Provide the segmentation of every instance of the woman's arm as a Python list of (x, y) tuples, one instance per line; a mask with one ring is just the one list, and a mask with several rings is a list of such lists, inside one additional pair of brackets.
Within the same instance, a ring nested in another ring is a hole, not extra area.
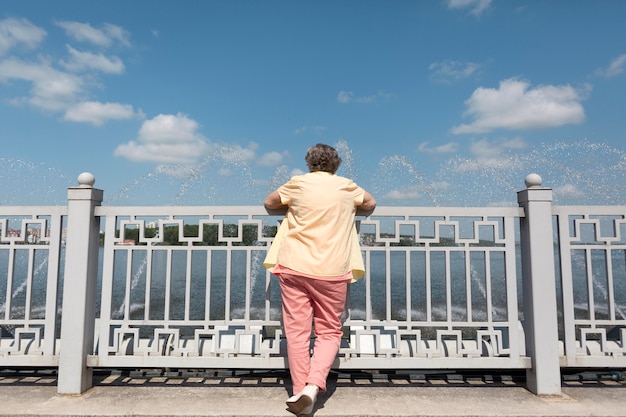
[(364, 198), (362, 203), (359, 207), (360, 210), (368, 211), (373, 210), (376, 206), (376, 201), (375, 199), (369, 192), (365, 191), (365, 193)]
[(269, 194), (266, 198), (264, 202), (264, 205), (266, 209), (272, 210), (279, 209), (287, 207), (287, 206), (282, 203), (281, 200), (280, 196), (277, 190)]

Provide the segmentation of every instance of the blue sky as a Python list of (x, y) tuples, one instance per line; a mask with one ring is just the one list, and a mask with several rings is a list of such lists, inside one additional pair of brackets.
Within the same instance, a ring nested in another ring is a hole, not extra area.
[(0, 204), (63, 204), (67, 189), (84, 170), (94, 173), (97, 187), (105, 190), (105, 204), (127, 205), (144, 204), (258, 205), (269, 191), (305, 169), (304, 154), (309, 146), (320, 141), (337, 147), (345, 162), (338, 173), (353, 178), (377, 197), (380, 205), (513, 205), (528, 173), (539, 172), (559, 204), (626, 204), (626, 2), (562, 0), (542, 1), (503, 0), (359, 1), (179, 1), (148, 0), (66, 1), (3, 0), (0, 10)]

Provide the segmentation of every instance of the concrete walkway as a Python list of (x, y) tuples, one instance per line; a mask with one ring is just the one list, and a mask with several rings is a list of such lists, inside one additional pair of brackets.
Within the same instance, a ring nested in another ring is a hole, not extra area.
[[(563, 381), (563, 396), (546, 399), (533, 395), (524, 388), (523, 375), (459, 374), (455, 373), (433, 374), (426, 373), (396, 374), (355, 373), (333, 373), (329, 379), (328, 391), (320, 395), (313, 416), (438, 416), (626, 416), (626, 383), (621, 374), (582, 374), (566, 376)], [(0, 416), (195, 416), (294, 416), (286, 410), (285, 401), (289, 394), (289, 381), (284, 372), (258, 372), (230, 371), (206, 373), (180, 372), (102, 372), (95, 375), (93, 388), (79, 396), (64, 396), (56, 394), (56, 375), (51, 371), (13, 372), (0, 370)]]

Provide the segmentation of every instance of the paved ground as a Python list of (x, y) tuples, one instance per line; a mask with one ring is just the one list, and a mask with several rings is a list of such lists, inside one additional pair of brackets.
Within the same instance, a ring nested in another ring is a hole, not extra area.
[[(417, 371), (412, 373), (381, 374), (375, 373), (332, 373), (329, 379), (328, 391), (320, 396), (313, 415), (345, 417), (368, 416), (517, 416), (626, 416), (626, 375), (622, 373), (583, 373), (564, 376), (562, 397), (544, 398), (533, 395), (525, 389), (523, 374), (431, 373)], [(56, 394), (56, 375), (54, 371), (23, 371), (0, 370), (0, 416), (142, 416), (184, 416), (188, 417), (213, 416), (235, 417), (248, 416), (294, 416), (284, 407), (290, 388), (287, 374), (282, 371), (266, 371), (165, 372), (161, 370), (96, 372), (93, 388), (79, 396), (64, 396)]]

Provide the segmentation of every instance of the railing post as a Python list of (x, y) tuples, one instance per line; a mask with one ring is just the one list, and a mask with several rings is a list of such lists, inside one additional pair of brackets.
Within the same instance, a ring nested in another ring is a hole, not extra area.
[(552, 189), (541, 187), (542, 178), (536, 174), (529, 174), (525, 181), (527, 189), (518, 192), (518, 203), (524, 210), (525, 215), (520, 221), (521, 254), (523, 289), (524, 321), (527, 354), (531, 357), (532, 366), (526, 372), (527, 388), (532, 392), (539, 395), (561, 395), (561, 379), (559, 362), (557, 312), (554, 254), (552, 217)]
[(94, 216), (94, 208), (102, 203), (103, 191), (92, 187), (95, 181), (91, 173), (82, 173), (78, 178), (79, 186), (68, 188), (68, 207), (66, 245), (66, 254), (64, 276), (58, 384), (57, 391), (61, 394), (79, 394), (92, 386), (92, 370), (86, 366), (86, 357), (93, 352), (97, 277), (98, 271), (99, 219)]

